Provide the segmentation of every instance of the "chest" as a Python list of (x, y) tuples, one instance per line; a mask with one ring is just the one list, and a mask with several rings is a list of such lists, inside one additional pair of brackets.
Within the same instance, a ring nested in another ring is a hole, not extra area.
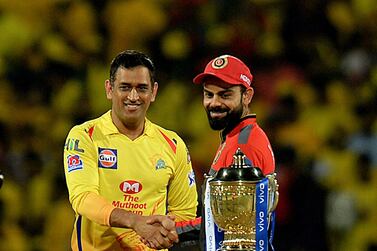
[[(223, 167), (229, 167), (233, 162), (233, 157), (236, 152), (238, 148), (242, 148), (244, 150), (251, 147), (254, 143), (251, 137), (252, 128), (251, 126), (247, 126), (237, 133), (226, 137), (225, 141), (221, 143), (217, 151), (212, 164), (212, 168), (216, 170), (216, 171)], [(246, 154), (246, 152), (243, 153)]]
[(138, 191), (142, 189), (143, 191), (160, 189), (165, 190), (169, 183), (169, 181), (174, 174), (175, 168), (175, 154), (157, 138), (148, 138), (144, 137), (133, 141), (129, 140), (124, 137), (110, 137), (96, 142), (98, 165), (99, 180), (103, 187), (112, 187), (117, 186), (121, 189)]

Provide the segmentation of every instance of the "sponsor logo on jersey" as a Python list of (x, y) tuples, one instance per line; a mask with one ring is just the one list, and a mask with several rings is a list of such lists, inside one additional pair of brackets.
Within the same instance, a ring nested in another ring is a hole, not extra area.
[(194, 185), (195, 183), (195, 175), (193, 170), (192, 169), (188, 175), (188, 179), (189, 185), (190, 187)]
[(74, 151), (82, 153), (84, 153), (84, 150), (80, 148), (79, 147), (80, 140), (76, 139), (74, 139), (68, 138), (64, 146), (64, 149), (68, 151)]
[(125, 193), (128, 194), (134, 194), (139, 193), (142, 189), (142, 184), (137, 181), (133, 180), (125, 180), (127, 181), (123, 181), (119, 186), (120, 190)]
[(69, 172), (77, 170), (83, 169), (83, 164), (82, 160), (81, 160), (79, 155), (69, 155), (67, 156), (67, 160), (68, 172)]
[(167, 168), (166, 167), (165, 161), (162, 159), (158, 159), (156, 164), (155, 166), (156, 170), (163, 169)]
[(117, 169), (117, 151), (116, 149), (102, 148), (98, 148), (98, 164), (99, 168), (113, 169)]

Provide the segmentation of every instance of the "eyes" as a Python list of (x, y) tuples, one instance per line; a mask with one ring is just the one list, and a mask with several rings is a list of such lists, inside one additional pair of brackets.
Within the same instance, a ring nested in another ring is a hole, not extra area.
[(229, 99), (233, 97), (233, 92), (229, 91), (220, 92), (215, 94), (211, 92), (207, 91), (204, 91), (204, 98), (210, 99), (214, 97), (216, 95), (222, 99)]
[(122, 84), (117, 88), (122, 92), (131, 92), (134, 87), (138, 93), (146, 93), (148, 92), (150, 88), (149, 85), (145, 84), (140, 84), (136, 86), (132, 86), (128, 84)]

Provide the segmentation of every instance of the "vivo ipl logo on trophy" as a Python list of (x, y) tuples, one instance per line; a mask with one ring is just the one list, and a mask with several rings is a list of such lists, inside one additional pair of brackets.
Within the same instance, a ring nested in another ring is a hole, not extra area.
[[(268, 240), (268, 220), (267, 218), (269, 207), (266, 197), (268, 192), (268, 182), (267, 184), (268, 179), (265, 178), (265, 179), (258, 183), (257, 182), (256, 191), (257, 200), (258, 200), (256, 207), (257, 219), (257, 225), (256, 236), (255, 236), (257, 244), (257, 248), (256, 250), (260, 251), (267, 250), (268, 243), (267, 238)], [(277, 191), (274, 192), (277, 194)]]
[(219, 228), (224, 231), (224, 237), (219, 250), (235, 251), (239, 250), (250, 251), (267, 251), (268, 245), (268, 231), (271, 213), (275, 210), (278, 200), (278, 186), (275, 174), (264, 176), (259, 168), (250, 166), (245, 164), (245, 155), (238, 149), (234, 156), (234, 162), (229, 168), (221, 168), (213, 179), (209, 181), (210, 197), (210, 205), (214, 221)]
[[(265, 215), (263, 211), (260, 211), (258, 214), (258, 231), (260, 232), (264, 231), (265, 227), (265, 221), (264, 217)], [(264, 183), (261, 183), (260, 187), (260, 191), (262, 191), (258, 195), (259, 204), (263, 204), (265, 201), (265, 194), (264, 190), (265, 186)]]

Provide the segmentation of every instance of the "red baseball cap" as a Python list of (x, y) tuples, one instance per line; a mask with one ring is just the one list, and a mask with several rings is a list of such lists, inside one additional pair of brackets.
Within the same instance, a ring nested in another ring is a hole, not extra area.
[(218, 78), (230, 84), (235, 85), (242, 85), (249, 89), (251, 88), (251, 84), (253, 79), (253, 75), (250, 72), (249, 68), (239, 59), (233, 56), (229, 55), (223, 55), (218, 57), (211, 60), (206, 66), (204, 72), (197, 75), (192, 81), (196, 84), (202, 84), (205, 77), (209, 76), (213, 76)]

